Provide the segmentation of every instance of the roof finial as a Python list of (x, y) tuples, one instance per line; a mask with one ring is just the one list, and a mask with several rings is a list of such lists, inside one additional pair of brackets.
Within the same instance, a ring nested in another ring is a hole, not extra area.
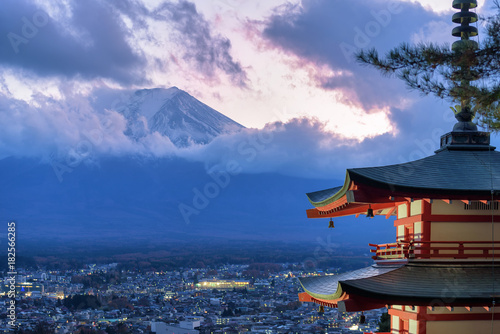
[(478, 43), (470, 39), (470, 37), (477, 36), (478, 32), (477, 28), (469, 25), (472, 23), (477, 22), (478, 18), (477, 14), (469, 11), (469, 9), (477, 7), (477, 0), (454, 0), (452, 6), (456, 9), (462, 10), (452, 16), (452, 21), (461, 25), (452, 29), (452, 35), (456, 37), (461, 37), (461, 40), (454, 42), (452, 46), (452, 50), (460, 54), (456, 63), (459, 68), (454, 74), (460, 79), (460, 85), (456, 87), (455, 92), (461, 103), (454, 108), (455, 116), (458, 122), (454, 127), (453, 131), (477, 131), (477, 127), (472, 121), (476, 113), (472, 109), (471, 104), (472, 89), (474, 89), (470, 84), (471, 81), (477, 80), (477, 73), (470, 69), (475, 59), (474, 53), (478, 48)]

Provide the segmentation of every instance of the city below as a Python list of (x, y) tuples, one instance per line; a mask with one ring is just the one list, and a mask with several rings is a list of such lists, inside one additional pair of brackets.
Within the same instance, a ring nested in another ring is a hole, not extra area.
[[(304, 270), (304, 263), (272, 263), (230, 264), (207, 268), (182, 268), (166, 271), (148, 271), (133, 269), (118, 263), (104, 264), (88, 264), (79, 269), (63, 270), (32, 270), (17, 268), (15, 278), (15, 321), (20, 333), (238, 333), (361, 333), (378, 331), (380, 318), (387, 311), (382, 309), (361, 313), (339, 313), (337, 309), (321, 308), (311, 303), (298, 302), (298, 293), (303, 291), (296, 277), (311, 275), (334, 275), (345, 270), (341, 267), (310, 271)], [(4, 271), (3, 278), (2, 302), (6, 305), (1, 314), (1, 330), (6, 333), (12, 330), (9, 324), (9, 295), (12, 275)]]

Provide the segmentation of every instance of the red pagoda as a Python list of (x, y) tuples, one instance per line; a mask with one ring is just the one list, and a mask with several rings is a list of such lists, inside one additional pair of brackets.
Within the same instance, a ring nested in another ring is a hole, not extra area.
[[(440, 148), (433, 155), (420, 160), (388, 166), (348, 169), (343, 186), (306, 194), (314, 208), (307, 210), (308, 218), (331, 218), (356, 215), (395, 217), (394, 224), (397, 230), (396, 242), (381, 245), (371, 244), (374, 262), (373, 266), (338, 275), (299, 278), (305, 292), (299, 294), (299, 300), (339, 309), (344, 312), (357, 312), (386, 307), (391, 318), (391, 334), (500, 333), (500, 307), (494, 307), (500, 299), (500, 267), (495, 260), (500, 252), (500, 210), (500, 153), (491, 146), (489, 133), (478, 131), (472, 120), (456, 117), (459, 121), (451, 132), (441, 136)], [(453, 7), (462, 11), (454, 15), (453, 21), (462, 25), (453, 30), (453, 36), (473, 36), (478, 30), (468, 24), (477, 21), (477, 15), (468, 11), (478, 5), (474, 0), (454, 0)]]

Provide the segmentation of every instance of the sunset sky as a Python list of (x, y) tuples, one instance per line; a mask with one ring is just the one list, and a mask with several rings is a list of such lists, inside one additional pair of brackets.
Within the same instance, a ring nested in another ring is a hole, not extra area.
[[(101, 123), (103, 115), (92, 103), (96, 97), (111, 95), (143, 88), (176, 86), (250, 129), (229, 138), (221, 138), (208, 145), (167, 153), (210, 164), (218, 164), (235, 157), (228, 148), (233, 142), (267, 132), (273, 134), (273, 143), (264, 147), (256, 159), (245, 162), (245, 172), (275, 172), (310, 177), (342, 177), (346, 167), (395, 163), (422, 158), (437, 149), (438, 136), (451, 130), (454, 120), (447, 102), (408, 91), (400, 80), (381, 76), (377, 71), (357, 64), (352, 55), (357, 49), (375, 47), (383, 52), (403, 42), (431, 41), (441, 43), (452, 43), (451, 0), (401, 1), (353, 0), (347, 1), (319, 0), (303, 1), (259, 0), (133, 1), (48, 1), (6, 0), (0, 6), (0, 125), (0, 158), (12, 155), (45, 158), (54, 152), (63, 152), (76, 145), (86, 131)], [(164, 141), (133, 148), (123, 135), (122, 116), (110, 109), (103, 113), (116, 124), (95, 153), (117, 155), (131, 153), (162, 155), (168, 150), (158, 148)], [(477, 11), (480, 15), (491, 10), (492, 1), (481, 2)]]

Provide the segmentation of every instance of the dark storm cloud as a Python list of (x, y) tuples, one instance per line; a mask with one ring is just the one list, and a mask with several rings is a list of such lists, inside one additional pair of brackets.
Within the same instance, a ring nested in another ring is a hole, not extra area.
[(403, 42), (409, 42), (412, 35), (419, 32), (430, 21), (443, 21), (448, 22), (452, 19), (426, 10), (420, 4), (396, 1), (368, 0), (335, 1), (329, 0), (318, 1), (303, 1), (301, 7), (290, 6), (279, 8), (266, 24), (264, 35), (273, 45), (294, 53), (300, 57), (327, 65), (335, 71), (344, 71), (332, 76), (317, 77), (317, 84), (327, 89), (342, 89), (349, 100), (358, 102), (368, 109), (375, 106), (386, 105), (399, 96), (393, 91), (404, 92), (399, 82), (382, 77), (375, 71), (359, 65), (354, 58), (356, 50), (375, 47), (383, 53)]
[[(165, 34), (153, 30), (148, 24), (148, 19), (172, 24), (177, 31), (166, 32), (171, 36), (178, 36), (178, 50), (165, 50), (192, 62), (197, 71), (212, 79), (216, 77), (218, 69), (231, 77), (234, 83), (240, 86), (245, 86), (247, 78), (240, 64), (234, 60), (230, 54), (231, 44), (227, 38), (212, 34), (210, 25), (191, 3), (183, 1), (178, 3), (165, 2), (152, 12), (139, 2), (133, 0), (113, 1), (106, 2), (94, 0), (70, 2), (71, 15), (68, 17), (54, 18), (28, 0), (7, 0), (2, 3), (0, 13), (0, 66), (28, 70), (40, 76), (62, 76), (68, 78), (77, 76), (85, 79), (102, 78), (110, 78), (124, 84), (144, 84), (147, 57), (162, 57), (166, 55), (147, 55), (129, 44), (135, 31), (143, 31), (142, 36), (157, 44)], [(122, 17), (127, 17), (131, 23), (131, 28), (126, 27)]]
[(212, 35), (211, 29), (210, 25), (201, 14), (197, 12), (195, 5), (186, 1), (181, 1), (177, 3), (166, 2), (155, 11), (156, 19), (162, 20), (164, 18), (175, 23), (176, 30), (180, 33), (178, 42), (184, 45), (185, 49), (184, 58), (189, 61), (193, 61), (198, 70), (208, 77), (214, 77), (217, 69), (221, 70), (230, 76), (233, 82), (239, 86), (246, 86), (247, 82), (247, 77), (239, 62), (235, 61), (230, 54), (231, 46), (230, 40), (219, 35)]
[[(116, 11), (110, 6), (103, 2), (93, 0), (73, 2), (72, 15), (68, 22), (59, 22), (27, 0), (8, 0), (3, 2), (0, 17), (0, 64), (6, 67), (22, 68), (31, 71), (40, 76), (62, 76), (70, 78), (77, 76), (85, 78), (105, 77), (114, 79), (120, 82), (137, 82), (137, 71), (145, 64), (142, 56), (133, 51), (126, 40), (130, 34), (121, 22)], [(70, 27), (76, 33), (71, 33), (64, 27)]]

